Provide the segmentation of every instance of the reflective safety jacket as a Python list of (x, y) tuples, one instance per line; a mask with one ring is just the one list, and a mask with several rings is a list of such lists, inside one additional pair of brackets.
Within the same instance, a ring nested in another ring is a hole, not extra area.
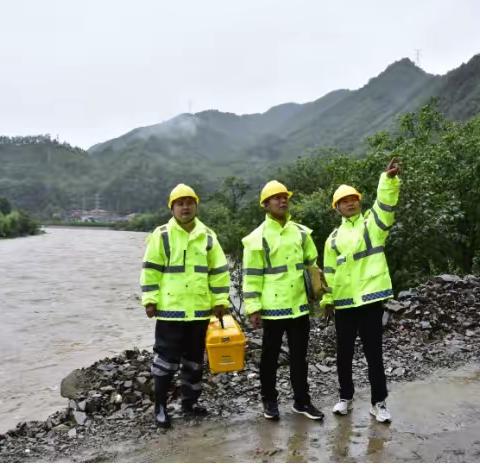
[(245, 310), (248, 315), (260, 311), (263, 319), (276, 319), (295, 318), (308, 313), (309, 309), (303, 275), (304, 267), (316, 264), (317, 251), (311, 236), (311, 230), (304, 226), (288, 220), (284, 226), (267, 215), (265, 221), (256, 229), (242, 240), (244, 246), (243, 261), (243, 293), (245, 304)]
[(384, 252), (385, 241), (394, 222), (394, 211), (398, 200), (400, 181), (399, 177), (389, 178), (386, 173), (382, 173), (377, 190), (377, 198), (372, 208), (365, 213), (351, 218), (342, 217), (342, 224), (332, 232), (326, 241), (324, 251), (324, 274), (331, 292), (324, 295), (320, 305), (334, 304), (336, 310), (356, 307), (393, 297), (393, 291), (387, 263)]
[(187, 321), (207, 319), (212, 315), (212, 308), (217, 305), (229, 306), (228, 300), (230, 280), (228, 270), (227, 260), (214, 232), (203, 224), (200, 220), (195, 219), (195, 228), (189, 233), (185, 231), (173, 217), (168, 223), (156, 228), (149, 238), (143, 261), (141, 277), (140, 281), (142, 290), (142, 302), (144, 306), (150, 303), (156, 304), (157, 308), (156, 315), (157, 319), (179, 321)]

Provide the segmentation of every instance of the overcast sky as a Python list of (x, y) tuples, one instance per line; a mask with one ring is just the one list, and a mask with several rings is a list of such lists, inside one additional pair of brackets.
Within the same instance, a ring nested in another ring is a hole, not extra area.
[(443, 74), (480, 52), (480, 0), (362, 0), (342, 1), (304, 0), (151, 0), (0, 0), (0, 135), (49, 134), (84, 148), (120, 135), (136, 127), (156, 124), (182, 113), (214, 109), (240, 114), (262, 112), (275, 105), (287, 102), (305, 102), (315, 100), (330, 91), (341, 88), (357, 89), (392, 63), (404, 57), (416, 60), (416, 50), (420, 49), (420, 66), (429, 73)]

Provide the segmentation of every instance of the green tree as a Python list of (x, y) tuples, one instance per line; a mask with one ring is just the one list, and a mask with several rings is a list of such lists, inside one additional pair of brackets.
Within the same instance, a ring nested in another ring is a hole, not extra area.
[(1, 214), (6, 215), (10, 213), (12, 209), (10, 204), (8, 200), (6, 198), (2, 197), (0, 197), (0, 213), (3, 213)]

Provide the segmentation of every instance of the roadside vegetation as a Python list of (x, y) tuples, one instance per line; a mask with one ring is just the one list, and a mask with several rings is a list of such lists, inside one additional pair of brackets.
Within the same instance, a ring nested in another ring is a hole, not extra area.
[(13, 210), (8, 200), (0, 196), (0, 238), (12, 238), (21, 236), (32, 235), (39, 233), (39, 224), (35, 221), (27, 214), (18, 210)]

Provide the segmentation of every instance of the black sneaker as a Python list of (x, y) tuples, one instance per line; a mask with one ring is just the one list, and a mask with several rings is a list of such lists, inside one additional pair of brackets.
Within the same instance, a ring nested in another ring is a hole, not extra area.
[(186, 403), (182, 403), (182, 412), (186, 415), (196, 417), (204, 417), (208, 415), (208, 410), (204, 407), (196, 404)]
[(278, 403), (275, 401), (263, 401), (264, 413), (264, 417), (267, 419), (276, 421), (279, 420), (279, 414)]
[(324, 418), (324, 414), (315, 407), (310, 403), (303, 405), (300, 404), (295, 402), (292, 407), (292, 410), (297, 413), (302, 414), (309, 418), (313, 420), (321, 420)]
[(167, 429), (171, 427), (171, 421), (166, 408), (165, 406), (160, 405), (157, 412), (155, 412), (155, 421), (157, 426), (163, 428)]

